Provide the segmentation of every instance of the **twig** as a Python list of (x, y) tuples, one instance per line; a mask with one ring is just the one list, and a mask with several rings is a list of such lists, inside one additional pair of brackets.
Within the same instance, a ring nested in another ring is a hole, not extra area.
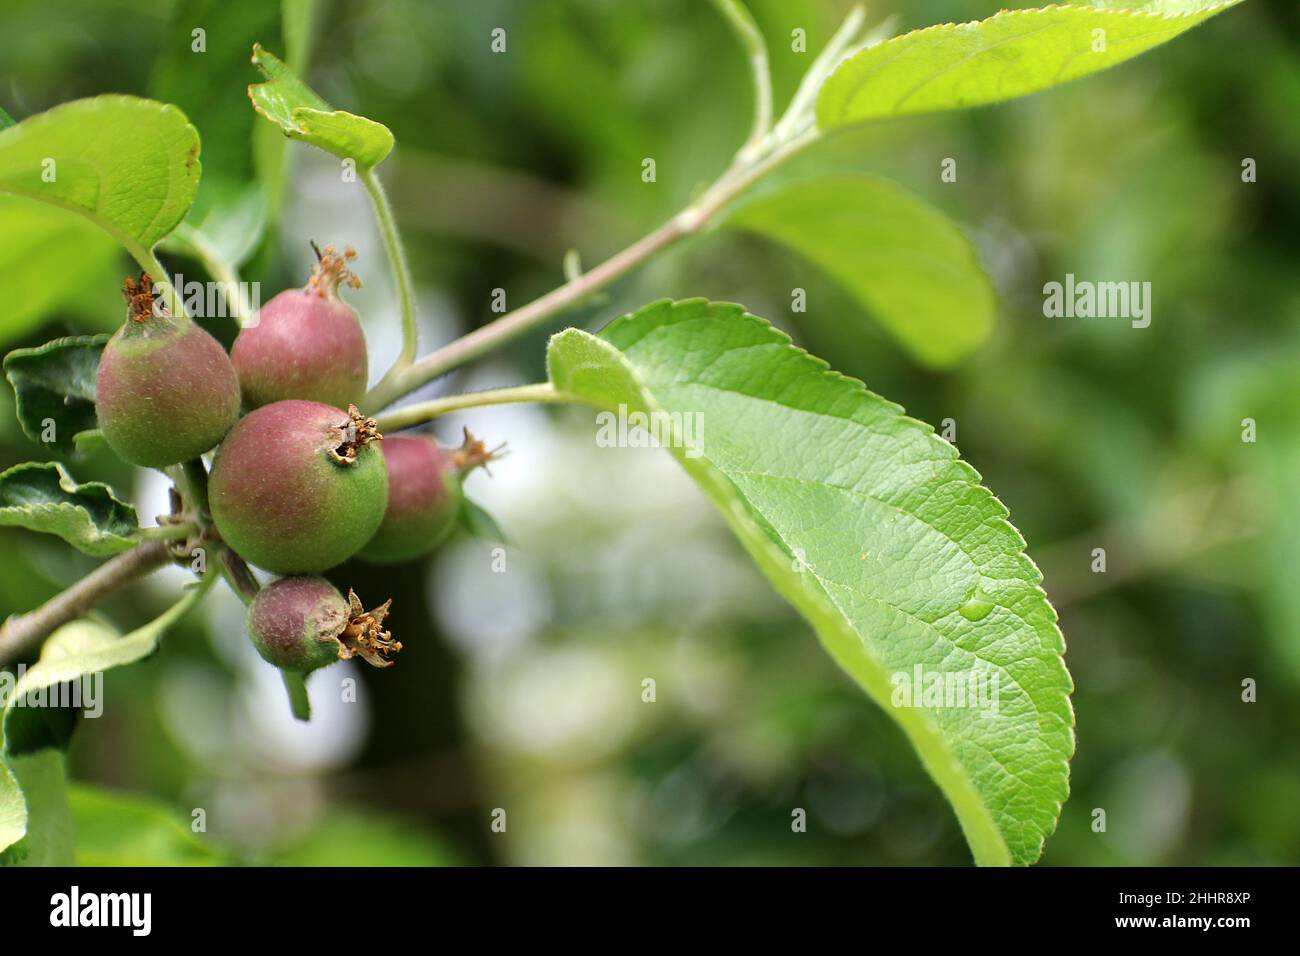
[(772, 116), (772, 93), (768, 54), (764, 38), (748, 9), (738, 0), (712, 0), (740, 41), (748, 59), (754, 88), (755, 106), (753, 122), (750, 134), (739, 153), (741, 159), (754, 159), (760, 155), (764, 142), (771, 128)]
[(429, 421), (444, 414), (468, 408), (517, 403), (568, 403), (581, 404), (585, 402), (583, 398), (556, 390), (551, 383), (534, 384), (446, 396), (402, 407), (376, 416), (381, 431), (393, 431)]
[(0, 628), (0, 665), (10, 663), (25, 656), (58, 628), (76, 619), (118, 589), (157, 570), (170, 562), (170, 543), (162, 540), (145, 542), (109, 560), (89, 574), (33, 611), (9, 618)]

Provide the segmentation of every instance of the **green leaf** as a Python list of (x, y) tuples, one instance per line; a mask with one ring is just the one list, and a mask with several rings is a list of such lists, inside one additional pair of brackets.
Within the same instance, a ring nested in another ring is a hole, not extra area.
[(458, 516), (459, 523), (471, 535), (502, 543), (507, 543), (507, 538), (494, 517), (479, 505), (466, 496), (462, 495), (461, 504)]
[(5, 277), (6, 306), (0, 317), (0, 346), (5, 346), (31, 333), (54, 313), (62, 309), (90, 322), (92, 327), (113, 328), (122, 322), (121, 302), (111, 294), (121, 281), (118, 261), (121, 254), (117, 244), (93, 224), (75, 214), (17, 197), (0, 196), (0, 234), (6, 238), (0, 246), (0, 274)]
[(0, 133), (0, 192), (9, 192), (67, 208), (88, 217), (115, 237), (138, 259), (146, 258), (153, 246), (182, 220), (196, 195), (200, 174), (198, 135), (179, 108), (131, 96), (111, 95), (70, 102), (30, 117)]
[[(9, 759), (19, 790), (18, 798), (25, 801), (25, 826), (21, 840), (1, 854), (6, 861), (25, 867), (72, 866), (74, 861), (74, 826), (67, 794), (65, 755), (56, 749), (39, 752)], [(2, 794), (4, 785), (0, 782), (0, 800), (5, 799)]]
[(744, 204), (730, 214), (725, 224), (762, 234), (794, 250), (843, 285), (915, 358), (933, 367), (947, 367), (961, 360), (984, 341), (991, 329), (996, 307), (995, 294), (969, 241), (944, 215), (889, 181), (861, 175), (844, 175), (802, 181)]
[(27, 808), (23, 792), (16, 776), (7, 759), (0, 752), (0, 865), (6, 865), (17, 861), (16, 845), (21, 841), (27, 830)]
[[(97, 428), (95, 403), (97, 371), (101, 353), (110, 336), (100, 335), (56, 339), (39, 347), (15, 350), (4, 357), (3, 368), (15, 392), (17, 416), (25, 434), (35, 442), (51, 438), (50, 444), (64, 452), (75, 451), (78, 434)], [(52, 436), (47, 430), (49, 422), (53, 424)]]
[[(149, 86), (150, 96), (175, 105), (191, 117), (203, 144), (203, 180), (187, 221), (195, 225), (220, 210), (229, 196), (240, 192), (255, 179), (252, 142), (255, 124), (262, 125), (247, 107), (245, 88), (250, 74), (248, 52), (255, 41), (271, 42), (280, 40), (280, 4), (257, 0), (179, 0), (172, 5)], [(195, 51), (192, 33), (199, 26), (205, 31), (202, 52)], [(256, 245), (255, 235), (249, 245)]]
[(15, 684), (4, 711), (0, 736), (7, 752), (25, 751), (63, 742), (52, 740), (38, 725), (41, 711), (47, 709), (21, 706), (19, 702), (54, 686), (141, 660), (154, 652), (164, 633), (191, 609), (201, 598), (217, 575), (209, 572), (203, 580), (190, 587), (183, 597), (157, 618), (123, 636), (107, 624), (92, 619), (78, 620), (59, 628), (46, 640), (37, 663), (27, 670)]
[(247, 91), (255, 109), (282, 129), (286, 136), (301, 140), (344, 159), (351, 158), (362, 168), (371, 168), (383, 160), (393, 148), (395, 138), (387, 127), (361, 116), (334, 109), (312, 90), (275, 56), (255, 44), (252, 61), (267, 78), (267, 82), (251, 85)]
[[(26, 672), (14, 687), (14, 702), (31, 692), (137, 661), (153, 653), (166, 630), (187, 613), (205, 593), (215, 576), (209, 574), (203, 581), (191, 587), (183, 597), (159, 617), (123, 636), (119, 636), (111, 627), (93, 620), (75, 621), (58, 629), (45, 643), (39, 661)], [(5, 726), (7, 739), (12, 720), (20, 708), (15, 708), (12, 703), (5, 711)]]
[(225, 855), (196, 836), (180, 813), (165, 804), (146, 797), (109, 791), (84, 785), (73, 785), (67, 793), (76, 830), (75, 864), (79, 866), (192, 866), (221, 865), (228, 862)]
[(0, 473), (0, 526), (16, 526), (39, 532), (57, 535), (84, 553), (96, 556), (106, 556), (129, 549), (137, 543), (138, 518), (134, 507), (116, 498), (109, 486), (101, 482), (77, 483), (60, 463), (54, 462), (20, 464)]
[[(60, 628), (45, 641), (39, 660), (12, 685), (0, 717), (0, 855), (19, 842), (32, 824), (29, 809), (35, 798), (24, 799), (25, 783), (12, 772), (22, 767), (22, 755), (47, 752), (67, 741), (49, 740), (43, 725), (47, 708), (23, 705), (28, 697), (58, 685), (140, 660), (153, 652), (164, 633), (200, 601), (217, 576), (210, 572), (169, 609), (147, 624), (123, 636), (105, 624), (92, 620), (78, 620)], [(23, 801), (23, 808), (19, 808), (16, 801)]]
[[(828, 652), (906, 732), (926, 768), (952, 804), (978, 864), (1025, 864), (1036, 860), (1068, 793), (1068, 761), (1073, 752), (1072, 685), (1062, 659), (1064, 644), (1035, 567), (1001, 503), (979, 483), (979, 476), (933, 430), (791, 344), (784, 334), (735, 305), (693, 301), (657, 303), (617, 320), (598, 338), (572, 328), (552, 338), (547, 365), (556, 388), (602, 408), (668, 415), (671, 452), (710, 498), (766, 577), (812, 624)], [(896, 681), (912, 678), (919, 666), (924, 684), (939, 674), (974, 680), (997, 700), (997, 716), (980, 716), (990, 708), (893, 706)]]
[(8, 129), (11, 126), (16, 125), (16, 121), (4, 110), (0, 107), (0, 130)]
[(843, 61), (821, 87), (816, 110), (818, 125), (824, 129), (872, 120), (990, 104), (1037, 92), (1096, 72), (1129, 59), (1172, 38), (1242, 0), (1133, 0), (1126, 2), (1108, 1), (1104, 7), (1057, 5), (1044, 8), (1003, 11), (983, 21), (939, 25), (898, 36), (862, 50)]
[(461, 863), (451, 849), (421, 827), (417, 821), (377, 816), (373, 810), (334, 810), (301, 841), (276, 853), (272, 862), (275, 866), (309, 867), (349, 866), (370, 867), (424, 867), (457, 865)]

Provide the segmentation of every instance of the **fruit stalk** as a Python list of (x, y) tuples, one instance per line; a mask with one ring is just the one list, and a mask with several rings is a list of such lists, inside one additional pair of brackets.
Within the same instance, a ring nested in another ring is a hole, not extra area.
[(402, 348), (397, 362), (384, 379), (410, 366), (415, 361), (417, 350), (417, 328), (414, 304), (413, 282), (402, 242), (385, 192), (372, 167), (361, 171), (360, 178), (368, 193), (372, 203), (390, 264), (399, 302), (402, 332)]

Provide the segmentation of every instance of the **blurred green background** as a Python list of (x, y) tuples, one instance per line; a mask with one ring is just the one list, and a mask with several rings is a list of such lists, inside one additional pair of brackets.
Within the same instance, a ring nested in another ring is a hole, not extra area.
[[(1045, 864), (1300, 864), (1300, 287), (1300, 55), (1300, 8), (1287, 0), (1251, 0), (1166, 46), (1100, 76), (1003, 106), (892, 122), (834, 136), (781, 170), (779, 182), (823, 170), (883, 173), (932, 202), (971, 235), (1001, 297), (995, 334), (971, 359), (942, 374), (921, 369), (840, 289), (782, 248), (720, 229), (678, 247), (565, 319), (591, 328), (660, 296), (733, 300), (787, 328), (798, 342), (931, 424), (954, 419), (957, 445), (1011, 511), (1060, 613), (1075, 685), (1078, 743), (1069, 798)], [(435, 433), (452, 443), (464, 423), (513, 454), (468, 486), (511, 537), (502, 556), (486, 540), (459, 538), (428, 562), (391, 570), (354, 563), (331, 575), (374, 602), (393, 597), (392, 628), (406, 647), (394, 669), (330, 669), (313, 680), (316, 721), (293, 722), (277, 676), (246, 644), (237, 599), (216, 593), (145, 663), (107, 674), (105, 716), (82, 722), (70, 754), (85, 862), (765, 864), (967, 864), (970, 858), (954, 818), (896, 727), (834, 667), (806, 626), (768, 588), (691, 482), (660, 451), (597, 448), (588, 411), (510, 407), (440, 420)], [(481, 0), (474, 2), (323, 3), (315, 16), (309, 80), (333, 104), (387, 123), (399, 145), (382, 169), (409, 247), (426, 349), (488, 320), (494, 288), (514, 307), (560, 283), (566, 249), (592, 264), (663, 221), (723, 168), (749, 128), (751, 95), (742, 56), (711, 5), (695, 0)], [(250, 39), (284, 49), (274, 4), (56, 1), (0, 4), (0, 104), (17, 119), (73, 98), (120, 91), (178, 101), (204, 136), (205, 202), (248, 174)], [(119, 324), (126, 257), (76, 220), (5, 198), (0, 338), (5, 349)], [(306, 278), (310, 239), (355, 245), (365, 288), (351, 297), (366, 321), (376, 373), (397, 353), (395, 299), (361, 187), (340, 184), (334, 159), (291, 144), (283, 220), (244, 274), (263, 283), (263, 299)], [(0, 615), (30, 609), (93, 566), (54, 539), (0, 528)], [(769, 41), (779, 105), (849, 7), (834, 0), (750, 0)], [(1152, 326), (1042, 317), (1042, 284), (1065, 274), (1153, 283)], [(541, 379), (545, 331), (435, 385), (434, 393)], [(149, 519), (166, 508), (163, 482), (99, 452), (70, 464), (78, 479), (107, 479)], [(991, 1), (871, 2), (872, 22), (897, 12), (900, 30), (994, 14)], [(168, 572), (114, 599), (104, 613), (130, 626), (169, 605), (185, 575)], [(43, 456), (17, 429), (10, 390), (0, 393), (0, 468)], [(360, 679), (358, 703), (335, 700), (340, 675)], [(208, 29), (206, 59), (189, 53), (190, 27)], [(958, 158), (958, 183), (939, 182), (944, 157)], [(807, 289), (807, 313), (790, 312), (792, 288)], [(809, 53), (789, 49), (792, 29), (806, 29)], [(644, 156), (657, 159), (657, 183), (640, 181)], [(507, 53), (489, 51), (493, 28), (507, 30)], [(808, 810), (807, 833), (790, 831), (794, 807)], [(194, 809), (205, 810), (207, 834), (189, 834)], [(1258, 682), (1258, 703), (1241, 702), (1243, 679)], [(1258, 182), (1242, 183), (1243, 159), (1257, 161)], [(1096, 547), (1107, 549), (1107, 573), (1091, 572)], [(1257, 441), (1242, 441), (1242, 419), (1257, 421)], [(1094, 808), (1107, 811), (1107, 832), (1092, 831)], [(656, 702), (642, 702), (643, 679), (656, 680)], [(198, 265), (171, 257), (168, 265), (199, 277)], [(506, 810), (506, 833), (490, 829), (495, 809)]]

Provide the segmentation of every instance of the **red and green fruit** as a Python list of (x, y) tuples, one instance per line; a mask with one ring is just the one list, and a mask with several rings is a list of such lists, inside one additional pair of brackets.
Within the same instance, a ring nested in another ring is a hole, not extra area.
[(361, 556), (372, 563), (400, 563), (430, 553), (447, 537), (455, 526), (463, 500), (462, 479), (473, 468), (492, 460), (493, 454), (467, 432), (465, 442), (459, 449), (445, 449), (430, 437), (397, 435), (385, 440), (381, 448), (388, 469), (388, 503), (380, 529), (361, 552)]
[(129, 278), (123, 290), (128, 302), (128, 319), (105, 346), (97, 371), (96, 414), (106, 442), (123, 460), (142, 466), (160, 468), (198, 457), (222, 440), (238, 418), (240, 402), (239, 387), (234, 368), (219, 341), (186, 317), (175, 317), (156, 307), (151, 280), (143, 274), (137, 282)]
[(336, 295), (341, 282), (355, 289), (361, 284), (345, 264), (356, 256), (351, 248), (338, 255), (330, 245), (318, 253), (318, 264), (306, 288), (282, 291), (260, 309), (257, 324), (242, 329), (230, 353), (246, 407), (257, 408), (280, 400), (303, 399), (343, 407), (362, 401), (366, 389), (368, 364), (366, 341), (356, 313)]
[(385, 655), (399, 652), (403, 646), (381, 627), (392, 601), (367, 612), (354, 592), (350, 591), (347, 600), (328, 580), (315, 576), (280, 578), (259, 591), (250, 603), (246, 619), (248, 633), (262, 658), (283, 670), (305, 674), (336, 661), (358, 656), (375, 666), (385, 667), (393, 664)]
[(223, 540), (246, 560), (273, 573), (294, 574), (320, 571), (347, 560), (371, 539), (382, 522), (389, 493), (384, 459), (375, 444), (381, 437), (373, 420), (362, 417), (353, 406), (346, 412), (322, 403), (288, 399), (257, 409), (239, 421), (219, 447), (210, 476), (209, 501), (214, 523)]

